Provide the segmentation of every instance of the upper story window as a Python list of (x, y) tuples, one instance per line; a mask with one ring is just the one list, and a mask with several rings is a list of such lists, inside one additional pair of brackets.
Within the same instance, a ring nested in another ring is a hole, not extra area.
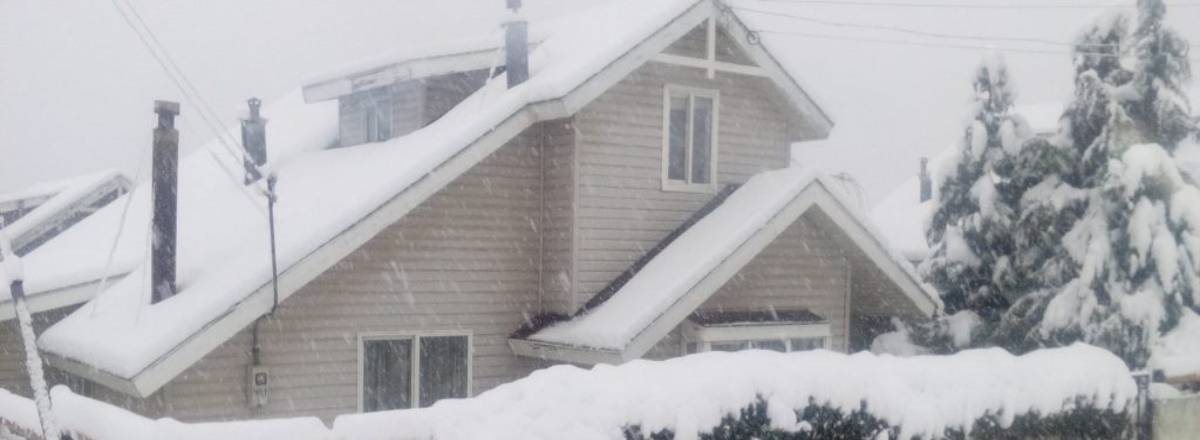
[(708, 191), (715, 189), (719, 116), (719, 91), (669, 85), (664, 90), (663, 190)]
[(426, 407), (443, 398), (464, 398), (468, 396), (470, 385), (470, 336), (454, 334), (436, 335), (387, 335), (365, 336), (360, 338), (360, 409), (365, 412)]
[(391, 112), (386, 108), (378, 104), (373, 103), (365, 106), (363, 114), (365, 119), (364, 124), (365, 131), (364, 142), (379, 142), (387, 140), (391, 138), (392, 126)]

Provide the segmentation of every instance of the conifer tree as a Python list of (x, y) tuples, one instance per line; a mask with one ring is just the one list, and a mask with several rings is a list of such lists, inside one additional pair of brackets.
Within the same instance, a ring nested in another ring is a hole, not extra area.
[(956, 161), (941, 183), (935, 209), (926, 231), (927, 239), (931, 244), (931, 255), (921, 266), (922, 273), (941, 293), (948, 313), (971, 309), (984, 316), (1004, 311), (1008, 300), (1001, 294), (1002, 286), (1013, 278), (1009, 256), (1013, 245), (1011, 232), (1017, 201), (1009, 189), (1013, 160), (1023, 141), (1031, 136), (1029, 126), (1012, 112), (1015, 91), (1004, 62), (998, 59), (994, 62), (981, 64), (975, 71), (973, 85), (974, 97), (970, 121), (962, 136)]

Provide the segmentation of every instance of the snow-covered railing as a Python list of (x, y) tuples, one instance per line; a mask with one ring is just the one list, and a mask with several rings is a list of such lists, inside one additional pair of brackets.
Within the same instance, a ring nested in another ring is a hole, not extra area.
[[(939, 438), (949, 430), (970, 431), (974, 423), (985, 418), (1004, 427), (1021, 417), (1048, 417), (1085, 408), (1119, 415), (1131, 410), (1138, 390), (1123, 362), (1109, 352), (1083, 344), (1013, 356), (1000, 349), (971, 350), (948, 356), (920, 356), (905, 358), (863, 352), (849, 355), (825, 351), (786, 353), (759, 351), (699, 354), (665, 361), (636, 361), (617, 366), (600, 365), (588, 370), (564, 364), (541, 370), (524, 379), (501, 386), (470, 399), (444, 400), (428, 408), (339, 416), (331, 429), (315, 418), (284, 419), (188, 424), (169, 419), (151, 420), (107, 404), (76, 395), (60, 385), (51, 392), (59, 428), (77, 440), (106, 440), (244, 438), (297, 440), (314, 439), (621, 439), (629, 426), (646, 433), (671, 430), (677, 438), (693, 438), (718, 426), (723, 419), (757, 403), (765, 404), (772, 429), (791, 431), (810, 429), (809, 421), (798, 419), (796, 410), (818, 404), (847, 414), (864, 409), (903, 439), (912, 435)], [(12, 433), (27, 438), (40, 438), (36, 410), (31, 400), (0, 390), (0, 424)]]

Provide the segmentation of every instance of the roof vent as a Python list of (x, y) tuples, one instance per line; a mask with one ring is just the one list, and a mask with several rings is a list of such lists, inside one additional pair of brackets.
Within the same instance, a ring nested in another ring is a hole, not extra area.
[(158, 117), (158, 123), (153, 132), (152, 173), (153, 205), (152, 258), (151, 262), (152, 278), (151, 304), (157, 303), (173, 296), (176, 292), (177, 197), (178, 181), (178, 146), (179, 134), (174, 125), (174, 119), (179, 113), (180, 107), (178, 103), (167, 101), (155, 101), (154, 110)]

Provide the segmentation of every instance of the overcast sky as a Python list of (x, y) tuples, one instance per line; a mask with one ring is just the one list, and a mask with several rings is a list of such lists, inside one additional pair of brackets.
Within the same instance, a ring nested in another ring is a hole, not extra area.
[[(805, 165), (852, 173), (874, 201), (917, 169), (917, 158), (950, 145), (959, 134), (970, 85), (969, 74), (982, 57), (1002, 50), (1020, 89), (1019, 103), (1059, 102), (1071, 93), (1071, 73), (1068, 55), (1005, 51), (1014, 48), (1062, 53), (1068, 47), (1046, 44), (924, 38), (909, 34), (778, 18), (769, 29), (803, 34), (763, 33), (773, 47), (785, 48), (780, 55), (838, 122), (831, 140), (797, 147), (797, 160)], [(0, 0), (0, 192), (45, 180), (113, 167), (132, 173), (148, 158), (153, 99), (183, 99), (109, 1)], [(277, 97), (325, 70), (391, 50), (495, 31), (503, 8), (503, 0), (221, 0), (156, 2), (132, 0), (138, 11), (226, 124), (232, 124), (248, 96)], [(777, 0), (749, 6), (829, 21), (863, 25), (900, 27), (934, 33), (1030, 38), (1068, 43), (1079, 28), (1104, 10), (1096, 8), (981, 9), (982, 5), (1015, 4), (999, 0), (960, 0), (961, 7), (936, 8), (832, 5)], [(535, 20), (571, 12), (605, 0), (526, 0), (526, 14)], [(213, 138), (185, 100), (180, 122), (183, 147), (189, 150)], [(1192, 41), (1200, 41), (1200, 28), (1185, 29), (1177, 24), (1200, 22), (1200, 7), (1172, 7), (1169, 20)], [(1113, 0), (1026, 1), (1019, 4), (1087, 5), (1112, 4)], [(910, 3), (949, 3), (953, 0), (930, 0)], [(930, 46), (899, 44), (895, 41), (916, 42)]]

